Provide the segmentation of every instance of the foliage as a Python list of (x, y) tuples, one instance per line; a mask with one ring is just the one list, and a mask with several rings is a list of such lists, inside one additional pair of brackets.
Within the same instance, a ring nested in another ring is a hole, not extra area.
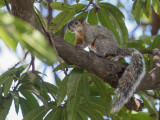
[(54, 51), (51, 46), (49, 46), (45, 39), (45, 37), (37, 30), (33, 29), (33, 27), (27, 23), (25, 23), (22, 21), (18, 19), (13, 17), (14, 16), (8, 16), (7, 13), (0, 11), (0, 13), (3, 19), (0, 19), (0, 38), (5, 42), (7, 46), (13, 48), (11, 49), (15, 50), (18, 42), (20, 42), (23, 47), (24, 48), (28, 48), (30, 51), (31, 52), (43, 61), (49, 64), (53, 64), (56, 60), (56, 59)]
[[(64, 69), (68, 69), (70, 70), (69, 74), (62, 79), (55, 77), (56, 85), (43, 81), (42, 73), (35, 70), (29, 71), (30, 65), (22, 65), (10, 69), (0, 75), (0, 118), (5, 119), (10, 109), (13, 100), (17, 114), (21, 108), (24, 120), (38, 120), (42, 119), (49, 120), (88, 120), (89, 117), (93, 120), (105, 120), (110, 118), (114, 120), (139, 120), (143, 119), (148, 120), (153, 120), (158, 118), (158, 113), (156, 107), (156, 99), (152, 98), (152, 99), (143, 92), (138, 93), (144, 103), (148, 113), (143, 112), (139, 113), (135, 112), (131, 112), (124, 107), (123, 107), (119, 113), (115, 114), (110, 114), (110, 110), (113, 96), (113, 89), (100, 78), (74, 65), (68, 65), (64, 61), (62, 64)], [(90, 24), (95, 25), (103, 25), (112, 31), (118, 42), (121, 46), (132, 47), (138, 49), (153, 49), (159, 45), (160, 41), (160, 34), (155, 37), (144, 35), (141, 36), (137, 39), (132, 41), (128, 41), (128, 32), (124, 20), (125, 19), (123, 14), (119, 9), (119, 8), (109, 3), (101, 2), (101, 0), (97, 0), (96, 6), (91, 4), (91, 8), (86, 9), (87, 5), (79, 3), (79, 0), (76, 0), (76, 4), (71, 5), (66, 3), (57, 2), (53, 2), (49, 5), (53, 8), (61, 11), (56, 17), (52, 19), (51, 24), (47, 28), (54, 33), (58, 33), (67, 22), (75, 16), (79, 19), (82, 17)], [(55, 53), (51, 46), (47, 43), (43, 34), (36, 30), (29, 24), (14, 17), (5, 12), (0, 10), (0, 37), (6, 45), (14, 51), (15, 51), (18, 43), (20, 43), (23, 49), (27, 49), (33, 54), (38, 57), (41, 61), (50, 65), (54, 64), (57, 60)], [(149, 20), (151, 16), (151, 6), (152, 4), (156, 13), (160, 15), (160, 2), (156, 0), (134, 0), (133, 5), (132, 12), (137, 23), (140, 24), (141, 20), (144, 16)], [(75, 35), (66, 30), (64, 37), (65, 40), (72, 44), (75, 42)], [(152, 67), (152, 56), (148, 54), (144, 55), (144, 56), (148, 72)], [(159, 94), (159, 91), (145, 91), (146, 93), (151, 95), (155, 94)], [(62, 71), (61, 65), (58, 65), (52, 72)], [(5, 6), (4, 2), (0, 0), (0, 6)], [(41, 4), (46, 7), (46, 2), (42, 0)], [(41, 12), (37, 11), (42, 20), (43, 18)], [(44, 105), (39, 105), (39, 99)], [(123, 5), (119, 2), (118, 6), (123, 7)]]

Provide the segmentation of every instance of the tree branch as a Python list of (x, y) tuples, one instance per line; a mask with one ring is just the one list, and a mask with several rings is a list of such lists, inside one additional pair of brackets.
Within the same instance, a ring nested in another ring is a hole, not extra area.
[(11, 13), (11, 11), (7, 0), (4, 0), (6, 6), (9, 13)]

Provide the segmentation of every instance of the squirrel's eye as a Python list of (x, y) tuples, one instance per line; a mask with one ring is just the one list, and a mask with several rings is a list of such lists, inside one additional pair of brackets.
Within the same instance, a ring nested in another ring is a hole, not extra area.
[(75, 24), (78, 24), (78, 22), (75, 22)]

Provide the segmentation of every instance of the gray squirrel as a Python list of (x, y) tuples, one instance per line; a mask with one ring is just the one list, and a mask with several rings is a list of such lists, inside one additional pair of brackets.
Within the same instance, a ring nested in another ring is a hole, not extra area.
[(122, 108), (124, 104), (126, 104), (133, 94), (140, 83), (145, 74), (145, 63), (142, 54), (137, 50), (133, 48), (121, 48), (118, 44), (112, 32), (106, 28), (102, 26), (94, 26), (86, 23), (83, 18), (79, 19), (75, 19), (71, 20), (68, 24), (68, 27), (69, 31), (75, 33), (76, 37), (76, 40), (75, 45), (78, 47), (83, 48), (90, 47), (92, 52), (97, 55), (101, 57), (107, 57), (112, 55), (117, 56), (131, 56), (131, 58), (132, 58), (130, 63), (127, 67), (119, 81), (118, 85), (118, 89), (116, 91), (116, 98), (112, 106), (111, 113), (113, 113), (117, 112)]

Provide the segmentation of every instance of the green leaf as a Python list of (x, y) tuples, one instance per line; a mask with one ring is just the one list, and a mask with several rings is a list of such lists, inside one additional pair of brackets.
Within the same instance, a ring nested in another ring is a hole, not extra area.
[(10, 109), (12, 101), (12, 99), (6, 100), (8, 99), (4, 100), (3, 100), (1, 104), (0, 105), (1, 105), (0, 108), (0, 116), (1, 120), (5, 120), (7, 115), (8, 115), (8, 113)]
[(154, 118), (150, 117), (150, 114), (149, 113), (139, 112), (141, 113), (133, 114), (129, 114), (129, 116), (130, 120), (144, 120), (142, 119), (147, 120), (154, 120)]
[(134, 16), (137, 23), (138, 24), (140, 24), (140, 18), (141, 14), (142, 2), (141, 0), (138, 0), (135, 7)]
[(113, 32), (114, 35), (119, 44), (122, 44), (121, 41), (119, 33), (115, 27), (114, 26), (110, 18), (110, 16), (108, 12), (106, 11), (104, 11), (106, 10), (102, 8), (98, 10), (98, 17), (100, 21), (101, 24), (106, 27)]
[(152, 44), (152, 37), (151, 36), (143, 35), (139, 37), (138, 40), (142, 40), (144, 42), (142, 43), (148, 44)]
[(3, 28), (4, 27), (0, 27), (0, 37), (3, 41), (8, 47), (13, 49), (15, 52), (16, 48), (18, 42), (13, 40), (6, 32)]
[(56, 74), (55, 76), (56, 86), (59, 87), (62, 82)]
[[(154, 113), (158, 114), (157, 109), (156, 111), (155, 104), (153, 98), (152, 98), (148, 96), (142, 92), (140, 92), (140, 96), (141, 96), (145, 105), (148, 109), (150, 114), (154, 114)], [(146, 92), (147, 92), (147, 91), (146, 90)]]
[(157, 35), (154, 39), (152, 44), (151, 45), (152, 50), (153, 49), (158, 46), (160, 46), (160, 35)]
[(67, 85), (67, 93), (69, 97), (73, 94), (75, 93), (73, 93), (76, 87), (74, 86), (77, 85), (78, 85), (79, 81), (80, 83), (81, 77), (83, 74), (83, 69), (77, 67), (75, 68), (71, 71), (69, 75), (69, 79)]
[(43, 0), (39, 1), (35, 1), (35, 3), (40, 3), (46, 10), (48, 8), (48, 4), (47, 1)]
[(89, 87), (90, 92), (90, 96), (100, 96), (98, 90), (97, 92), (97, 88), (93, 83), (92, 86)]
[(28, 112), (28, 113), (25, 117), (24, 115), (24, 120), (42, 120), (45, 115), (48, 111), (50, 109), (47, 109), (43, 106), (38, 108), (31, 110), (33, 111)]
[(48, 107), (48, 102), (52, 100), (51, 99), (50, 97), (45, 91), (41, 90), (38, 89), (40, 93), (40, 95), (38, 97), (43, 103), (45, 107)]
[(54, 9), (61, 10), (66, 10), (72, 7), (71, 6), (71, 5), (68, 4), (63, 2), (53, 2), (49, 5)]
[(146, 6), (145, 4), (145, 8), (143, 8), (143, 10), (147, 18), (149, 18), (151, 14), (151, 6), (150, 8), (151, 4), (151, 1), (149, 0), (145, 0)]
[[(13, 76), (9, 76), (9, 75), (7, 75), (5, 76), (5, 75), (3, 75), (0, 77), (0, 86), (6, 82), (11, 80), (13, 80)], [(8, 77), (7, 77), (8, 76)]]
[[(42, 84), (39, 80), (37, 85), (35, 82), (33, 85), (32, 81), (30, 82), (26, 82), (22, 84), (19, 88), (19, 91), (26, 91), (32, 93), (34, 93), (43, 103), (46, 107), (48, 106), (48, 102), (46, 102), (51, 100), (48, 94), (47, 95), (48, 90), (47, 93), (45, 90), (44, 92), (44, 89), (42, 89)], [(35, 81), (33, 81), (34, 83), (37, 78), (39, 79), (39, 77), (35, 76), (35, 78), (31, 78)], [(34, 74), (32, 73), (32, 75), (36, 75)], [(49, 90), (47, 88), (46, 89)], [(43, 87), (44, 88), (44, 85)]]
[[(34, 82), (36, 82), (37, 77), (33, 72), (29, 71), (28, 71), (24, 73), (23, 73), (20, 78), (21, 80), (22, 78), (22, 85), (25, 84), (30, 84), (34, 85)], [(39, 79), (39, 78), (38, 77), (38, 79)], [(39, 80), (39, 82), (40, 82), (40, 81)]]
[[(32, 101), (31, 103), (31, 99), (25, 99), (21, 97), (20, 96), (19, 101), (21, 108), (23, 116), (25, 116), (31, 111), (34, 109), (38, 108), (39, 107), (39, 104), (37, 108), (37, 104), (36, 106), (37, 102)], [(35, 104), (34, 105), (34, 103), (35, 103)]]
[(13, 79), (11, 78), (12, 79), (8, 79), (4, 86), (4, 92), (3, 90), (4, 94), (4, 97), (7, 97), (8, 95), (8, 93), (12, 84)]
[(159, 15), (160, 15), (160, 1), (158, 0), (152, 0), (152, 5), (154, 9), (155, 12)]
[[(41, 12), (35, 7), (34, 7), (36, 10), (38, 14), (39, 15), (42, 22), (45, 27), (47, 27), (47, 26), (44, 20)], [(35, 17), (37, 17), (37, 21), (39, 21), (39, 23), (42, 27), (42, 25), (39, 20), (37, 16)]]
[(19, 111), (19, 96), (18, 91), (12, 91), (10, 92), (13, 98), (14, 98), (15, 108), (17, 115)]
[(90, 101), (83, 102), (83, 104), (93, 110), (98, 111), (102, 114), (106, 116), (109, 116), (109, 112), (105, 110), (107, 109), (106, 108), (105, 103), (103, 99), (99, 97), (90, 97)]
[(97, 4), (100, 5), (106, 8), (114, 10), (117, 14), (119, 14), (121, 18), (125, 18), (122, 12), (115, 6), (109, 3), (106, 3), (102, 2)]
[(135, 40), (137, 41), (130, 42), (125, 45), (129, 48), (134, 48), (138, 50), (143, 49), (145, 49), (145, 45), (144, 41), (140, 40)]
[(68, 119), (67, 114), (67, 109), (63, 109), (61, 115), (61, 119), (59, 120), (68, 120), (67, 117)]
[(119, 8), (120, 7), (125, 8), (123, 4), (119, 1), (118, 2), (117, 8), (118, 7)]
[(93, 120), (104, 120), (102, 116), (104, 116), (98, 112), (93, 110), (94, 109), (87, 107), (89, 106), (85, 106), (79, 105), (79, 108)]
[(111, 101), (112, 100), (111, 97), (111, 93), (109, 93), (109, 91), (105, 84), (105, 82), (96, 76), (95, 75), (91, 75), (92, 79), (95, 84), (95, 86), (96, 86), (99, 93), (102, 98), (103, 100), (104, 98), (106, 110), (108, 113), (110, 111)]
[(82, 9), (86, 7), (86, 5), (84, 4), (75, 4), (71, 6), (71, 9), (73, 9), (77, 12), (75, 13), (79, 13)]
[(134, 0), (132, 7), (132, 11), (135, 10), (136, 6), (138, 0)]
[[(76, 66), (74, 65), (69, 65), (65, 62), (62, 63), (62, 64), (64, 68), (74, 68)], [(54, 71), (62, 70), (62, 68), (60, 64), (55, 68), (54, 67)], [(67, 31), (66, 30), (66, 32), (67, 32)], [(75, 34), (74, 35), (75, 37)], [(71, 38), (72, 38), (72, 37), (71, 36)], [(71, 39), (70, 38), (70, 40), (71, 40)]]
[(38, 96), (40, 95), (40, 92), (33, 86), (31, 85), (33, 84), (24, 84), (20, 86), (18, 90), (20, 91), (24, 91), (28, 92), (33, 93)]
[(85, 100), (89, 100), (90, 95), (89, 86), (89, 81), (88, 77), (91, 77), (87, 75), (89, 74), (85, 73), (84, 73), (81, 78), (82, 86), (82, 91), (83, 89), (82, 96), (83, 96)]
[(70, 10), (66, 10), (64, 11), (63, 11), (59, 14), (51, 21), (53, 25), (53, 33), (55, 33), (63, 27), (76, 13), (75, 10), (72, 10), (68, 11)]
[(63, 101), (67, 93), (67, 88), (68, 76), (66, 76), (62, 81), (62, 82), (59, 87), (57, 91), (57, 106), (59, 106)]
[(89, 12), (88, 19), (88, 23), (92, 25), (97, 25), (98, 23), (97, 14), (95, 12), (93, 7)]
[(86, 5), (82, 4), (77, 4), (73, 5), (70, 7), (71, 8), (63, 11), (59, 14), (51, 21), (53, 25), (53, 30), (52, 28), (53, 33), (54, 33), (61, 29), (73, 16), (83, 9)]
[(30, 103), (26, 102), (28, 101), (23, 98), (21, 97), (20, 96), (19, 101), (21, 108), (23, 116), (24, 116), (31, 110), (32, 110), (30, 107)]
[[(47, 42), (45, 38), (39, 31), (35, 29), (29, 24), (18, 19), (13, 16), (7, 16), (9, 15), (5, 12), (0, 11), (1, 18), (0, 19), (0, 32), (3, 28), (3, 33), (5, 32), (6, 33), (5, 35), (9, 37), (10, 35), (12, 39), (13, 37), (13, 42), (9, 41), (7, 42), (16, 43), (12, 46), (14, 49), (18, 41), (19, 42), (20, 42), (23, 48), (25, 48), (29, 49), (29, 51), (35, 55), (43, 61), (49, 64), (53, 64), (57, 59), (55, 53), (53, 49)], [(0, 38), (3, 35), (3, 34), (0, 34)], [(2, 40), (5, 40), (5, 37), (3, 37)]]
[(82, 86), (81, 77), (83, 74), (83, 70), (79, 68), (74, 68), (71, 72), (69, 76), (69, 79), (67, 85), (67, 91), (68, 99), (67, 103), (68, 117), (69, 120), (75, 120), (76, 115), (78, 106), (79, 105), (80, 97), (82, 90)]
[(27, 92), (21, 92), (21, 93), (25, 98), (28, 103), (30, 103), (30, 104), (32, 108), (36, 108), (39, 107), (38, 101), (36, 99), (31, 93)]
[(20, 76), (20, 75), (24, 70), (27, 66), (28, 65), (23, 65), (18, 68), (9, 69), (9, 70), (4, 73), (0, 76), (0, 86), (6, 82), (11, 79), (18, 80), (18, 79)]
[(87, 19), (88, 11), (84, 11), (86, 12), (83, 12), (76, 16), (77, 19), (79, 19), (83, 17), (85, 21), (86, 17)]
[(116, 7), (107, 3), (99, 3), (99, 7), (100, 6), (106, 10), (110, 15), (114, 24), (117, 24), (115, 26), (118, 30), (119, 28), (120, 35), (122, 40), (120, 41), (117, 40), (120, 45), (122, 46), (123, 44), (122, 45), (123, 41), (125, 45), (128, 41), (128, 31), (125, 25), (123, 18), (124, 17), (122, 13), (120, 12), (118, 8), (116, 10)]
[[(45, 91), (48, 92), (48, 90), (49, 89), (56, 97), (57, 91), (57, 87), (54, 85), (50, 83), (46, 82), (44, 82), (43, 87), (43, 89), (46, 89)], [(47, 89), (46, 86), (49, 88)], [(45, 85), (44, 86), (44, 84), (45, 84)]]
[(24, 70), (29, 66), (27, 65), (23, 65), (17, 68), (16, 69), (16, 70), (12, 72), (13, 76), (14, 76), (14, 80), (19, 80), (20, 76)]
[[(75, 41), (76, 41), (75, 33), (72, 33), (67, 29), (64, 36), (64, 40), (66, 40), (67, 42), (71, 44), (74, 45)], [(54, 71), (57, 71), (57, 70), (62, 70), (62, 68), (60, 67), (60, 65), (57, 66), (56, 68), (58, 67), (58, 69), (55, 70), (54, 68)], [(73, 65), (70, 65), (70, 66), (73, 66)], [(66, 64), (65, 62), (64, 64)], [(58, 66), (59, 66), (59, 67)], [(65, 66), (64, 67), (65, 67)]]
[(78, 119), (79, 118), (81, 120), (88, 120), (88, 116), (80, 109), (78, 109), (78, 113), (76, 117)]
[(63, 109), (59, 108), (54, 108), (47, 116), (45, 119), (46, 120), (60, 120), (61, 118), (62, 113), (61, 115)]

